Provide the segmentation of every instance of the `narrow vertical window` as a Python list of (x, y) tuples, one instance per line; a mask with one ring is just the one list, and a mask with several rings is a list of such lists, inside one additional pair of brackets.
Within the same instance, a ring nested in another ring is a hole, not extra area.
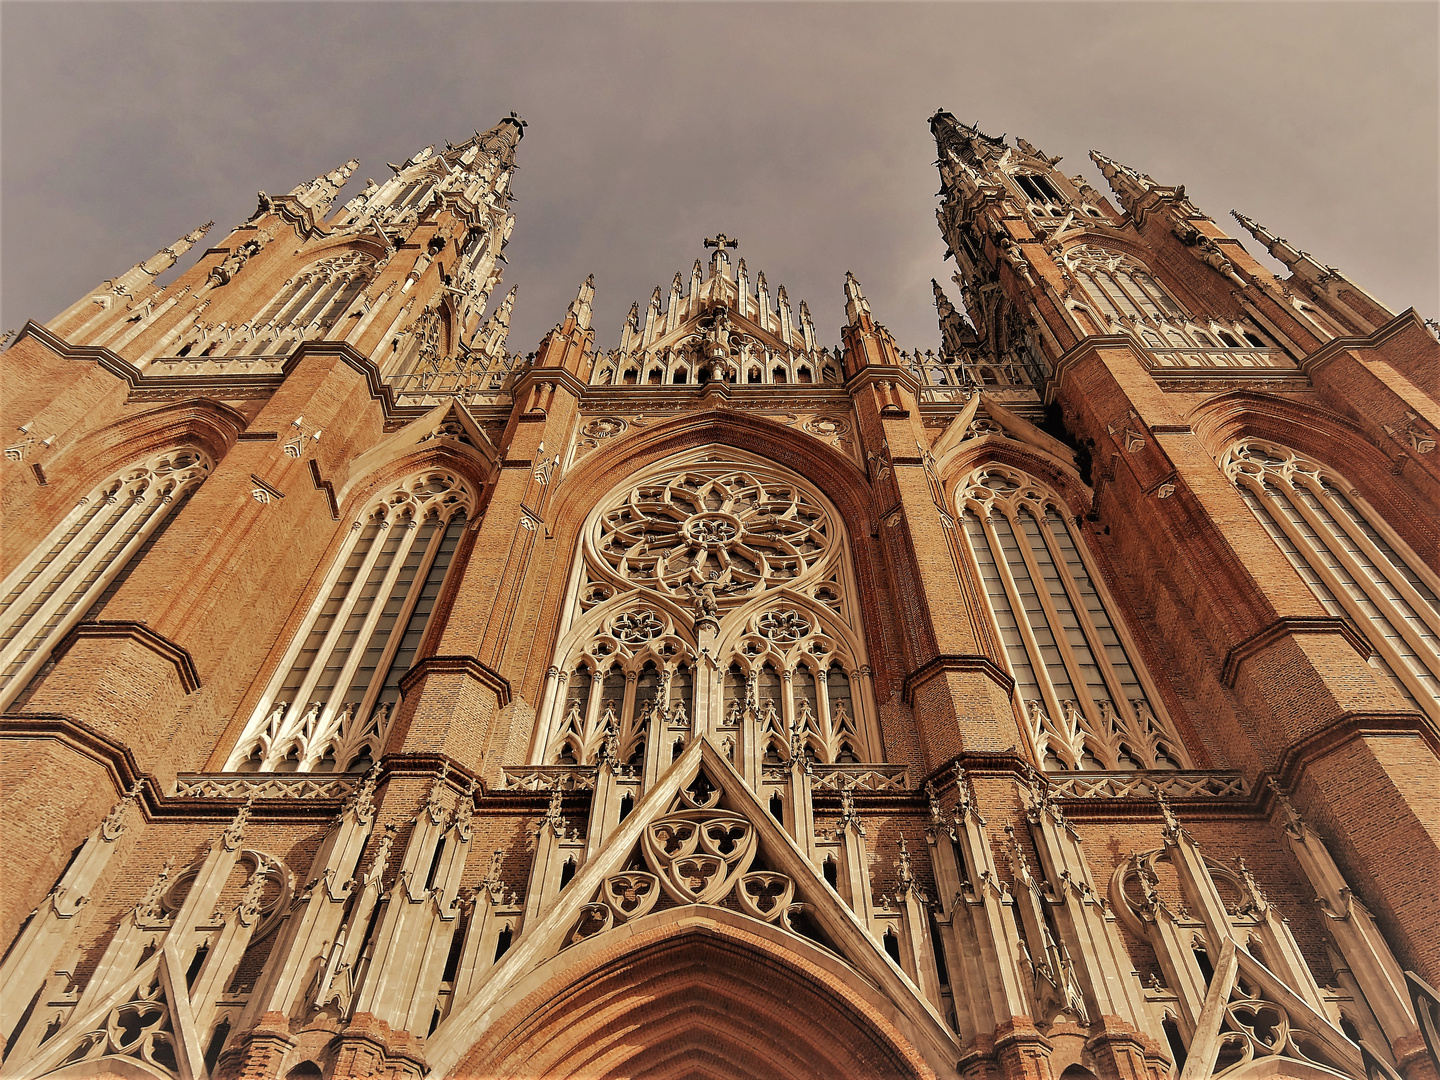
[(1440, 580), (1369, 508), (1338, 474), (1281, 446), (1247, 441), (1230, 448), (1221, 463), (1249, 508), (1330, 615), (1348, 620), (1376, 650), (1370, 662), (1377, 675), (1432, 718), (1440, 719)]
[(0, 708), (10, 705), (44, 663), (55, 645), (81, 620), (96, 617), (123, 574), (154, 543), (177, 510), (204, 479), (213, 465), (204, 453), (190, 446), (163, 452), (126, 468), (81, 500), (62, 523), (0, 585)]
[(429, 473), (407, 480), (353, 525), (314, 606), (257, 708), (227, 767), (252, 771), (360, 771), (380, 757), (400, 695), (399, 681), (414, 661), (464, 529), (473, 498), (460, 480), (446, 473)]
[(1155, 770), (1187, 767), (1185, 752), (1154, 691), (1135, 662), (1105, 596), (1091, 574), (1067, 522), (1060, 500), (1023, 474), (996, 465), (979, 469), (959, 491), (960, 515), (1015, 681), (1017, 704), (1028, 725), (1037, 758), (1047, 770)]

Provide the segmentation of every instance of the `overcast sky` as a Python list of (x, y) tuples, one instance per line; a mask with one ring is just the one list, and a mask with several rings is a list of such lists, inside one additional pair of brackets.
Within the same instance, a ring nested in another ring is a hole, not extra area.
[(506, 285), (520, 285), (510, 348), (528, 352), (559, 318), (586, 273), (596, 274), (596, 323), (602, 348), (616, 345), (625, 311), (702, 254), (701, 239), (720, 230), (737, 237), (749, 267), (810, 304), (823, 342), (838, 341), (845, 270), (853, 270), (903, 349), (938, 345), (929, 279), (937, 276), (958, 302), (933, 214), (938, 183), (927, 117), (940, 106), (991, 134), (1021, 135), (1108, 191), (1085, 153), (1093, 147), (1186, 191), (1218, 221), (1236, 207), (1344, 272), (1393, 308), (1440, 316), (1437, 294), (1437, 54), (1435, 3), (828, 4), (6, 3), (0, 8), (3, 327), (50, 318), (86, 291), (213, 217), (212, 244), (254, 210), (256, 188), (281, 192), (356, 155), (362, 162), (349, 191), (432, 142), (460, 141), (515, 109), (530, 123), (521, 147)]

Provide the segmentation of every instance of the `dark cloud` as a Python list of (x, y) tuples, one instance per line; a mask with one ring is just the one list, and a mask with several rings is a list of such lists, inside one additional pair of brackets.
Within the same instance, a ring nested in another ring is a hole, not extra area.
[(87, 289), (212, 217), (221, 231), (250, 215), (256, 187), (280, 192), (355, 155), (363, 161), (353, 185), (435, 141), (460, 140), (515, 108), (531, 123), (519, 155), (515, 230), (506, 281), (521, 286), (511, 347), (532, 349), (590, 271), (596, 273), (599, 342), (613, 346), (626, 309), (702, 254), (699, 240), (719, 229), (739, 238), (749, 267), (810, 304), (823, 340), (838, 340), (844, 271), (853, 270), (904, 348), (937, 344), (928, 279), (950, 275), (932, 213), (937, 181), (926, 117), (940, 106), (994, 134), (1020, 134), (1106, 190), (1084, 153), (1093, 147), (1186, 190), (1218, 220), (1235, 206), (1348, 274), (1391, 306), (1437, 315), (1437, 9), (1433, 4), (310, 4), (6, 4), (3, 8), (3, 326), (51, 317)]

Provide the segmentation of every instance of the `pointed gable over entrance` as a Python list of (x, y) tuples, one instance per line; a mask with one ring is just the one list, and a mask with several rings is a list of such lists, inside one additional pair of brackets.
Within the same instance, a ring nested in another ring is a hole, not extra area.
[[(613, 1042), (615, 1033), (662, 1015), (675, 1039), (643, 1039), (645, 1055), (679, 1054), (688, 1060), (726, 1043), (726, 1022), (712, 1028), (702, 1016), (754, 1011), (755, 1020), (736, 1035), (736, 1054), (753, 1055), (760, 1035), (792, 1048), (755, 1072), (736, 1059), (692, 1069), (694, 1075), (810, 1075), (927, 1076), (957, 1060), (960, 1045), (944, 1022), (760, 803), (728, 761), (706, 739), (698, 739), (672, 766), (540, 918), (529, 926), (469, 1000), (459, 1003), (430, 1039), (426, 1053), (433, 1077), (471, 1075), (634, 1075), (638, 1064), (623, 1055), (601, 1069), (576, 1048), (569, 1064), (554, 1059), (538, 1074), (520, 1065), (541, 1046), (552, 1057), (562, 1033), (590, 1026), (579, 1020), (601, 985), (610, 989), (599, 997), (632, 1003), (624, 1009), (595, 1007), (607, 1018), (593, 1039)], [(843, 1039), (816, 1031), (821, 1014), (848, 1031)], [(690, 1001), (698, 1011), (690, 1016), (680, 1003)]]

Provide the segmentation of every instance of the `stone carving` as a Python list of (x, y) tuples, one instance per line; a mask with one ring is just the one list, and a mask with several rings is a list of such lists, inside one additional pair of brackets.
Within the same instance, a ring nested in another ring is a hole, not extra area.
[(624, 419), (611, 416), (593, 417), (584, 423), (581, 428), (582, 434), (591, 439), (605, 439), (615, 437), (625, 432), (629, 425)]
[(811, 631), (811, 622), (797, 611), (786, 609), (777, 609), (763, 613), (756, 623), (758, 633), (767, 639), (779, 643), (792, 643)]
[(842, 436), (848, 433), (850, 429), (850, 423), (843, 418), (827, 415), (822, 415), (806, 420), (803, 425), (804, 429), (812, 434), (826, 438)]

